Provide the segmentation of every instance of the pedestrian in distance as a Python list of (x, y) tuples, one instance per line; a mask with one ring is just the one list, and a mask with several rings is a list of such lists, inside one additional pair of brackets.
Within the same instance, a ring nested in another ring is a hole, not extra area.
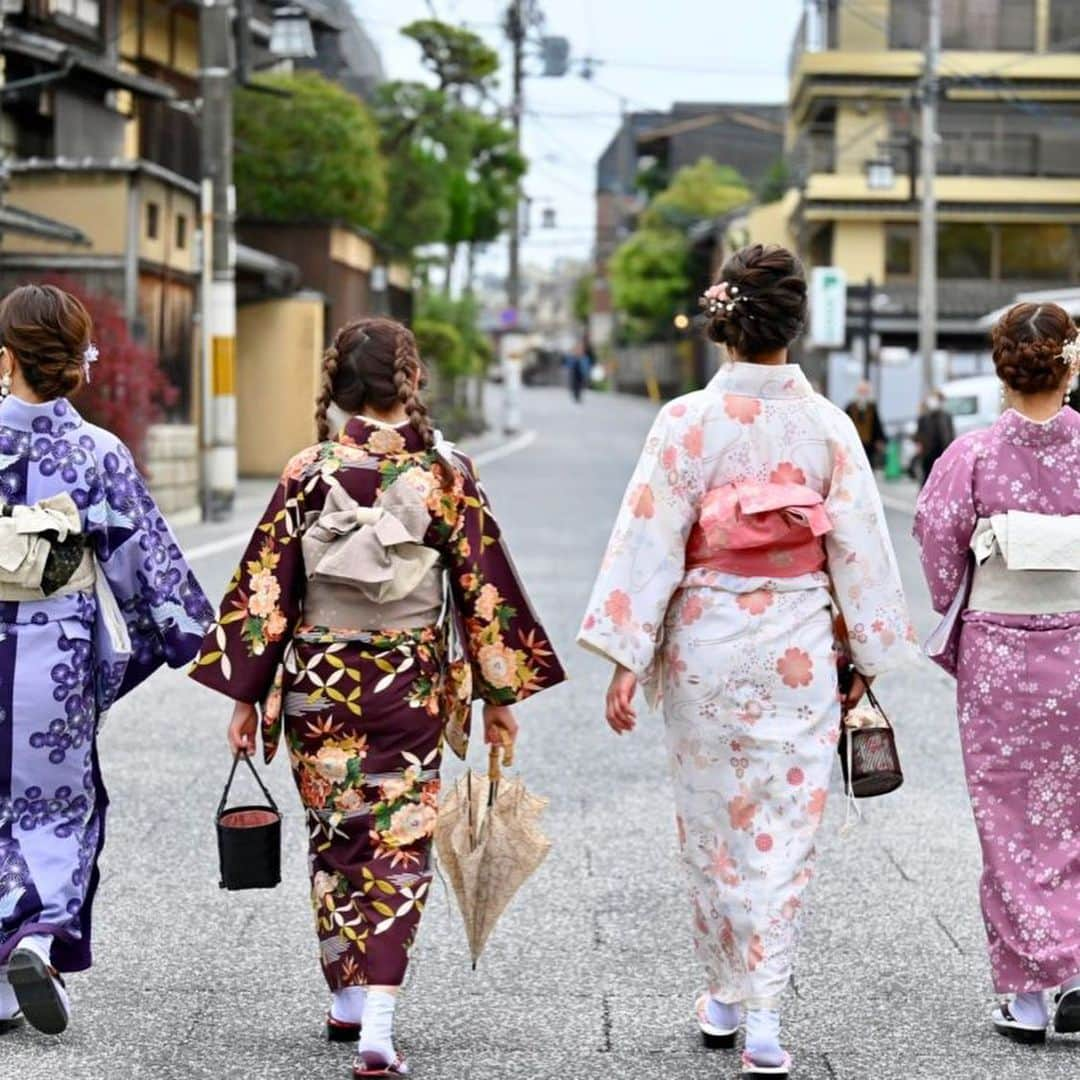
[(706, 1046), (733, 1046), (744, 1018), (743, 1077), (786, 1077), (791, 1060), (780, 1044), (780, 1006), (792, 974), (795, 942), (842, 719), (830, 594), (851, 627), (856, 676), (843, 704), (854, 707), (873, 678), (913, 652), (913, 635), (874, 477), (851, 420), (813, 390), (799, 366), (789, 363), (788, 349), (807, 325), (807, 286), (800, 261), (783, 247), (754, 244), (732, 255), (703, 299), (710, 339), (726, 347), (729, 359), (705, 389), (673, 400), (660, 411), (628, 487), (578, 640), (616, 665), (607, 696), (607, 722), (618, 735), (634, 729), (636, 687), (643, 684), (649, 703), (662, 702), (675, 799), (677, 832), (689, 881), (694, 945), (708, 983), (694, 1009)]
[[(368, 318), (342, 326), (326, 353), (316, 415), (319, 442), (291, 459), (245, 553), (192, 677), (236, 700), (228, 738), (234, 754), (252, 754), (260, 716), (265, 761), (273, 758), (282, 732), (307, 820), (312, 894), (322, 969), (332, 995), (326, 1030), (331, 1042), (359, 1042), (353, 1066), (354, 1077), (404, 1075), (409, 1070), (392, 1037), (395, 1006), (432, 878), (431, 843), (436, 819), (443, 738), (463, 757), (468, 733), (461, 720), (474, 695), (484, 700), (484, 737), (489, 744), (512, 744), (518, 729), (511, 705), (564, 680), (563, 671), (513, 569), (501, 533), (470, 461), (434, 432), (419, 393), (423, 369), (412, 332), (393, 320)], [(466, 657), (456, 662), (450, 646), (458, 629)]]
[(887, 438), (874, 397), (872, 384), (865, 380), (858, 384), (853, 400), (849, 403), (845, 411), (855, 425), (864, 453), (874, 468), (879, 467)]
[(938, 391), (934, 391), (927, 399), (917, 425), (916, 440), (918, 445), (921, 479), (923, 484), (930, 475), (934, 465), (955, 438), (955, 429), (952, 416), (945, 408), (943, 395)]
[(68, 399), (88, 381), (96, 357), (89, 314), (76, 298), (52, 286), (27, 285), (13, 290), (0, 303), (0, 831), (0, 1031), (22, 1016), (39, 1031), (55, 1035), (67, 1028), (71, 1007), (62, 975), (91, 967), (91, 914), (99, 882), (97, 862), (104, 843), (107, 796), (98, 754), (98, 735), (106, 710), (165, 663), (181, 667), (194, 657), (213, 612), (136, 467), (131, 453), (116, 436), (83, 420)]
[(578, 403), (582, 403), (585, 390), (589, 380), (592, 364), (589, 353), (589, 347), (587, 342), (583, 341), (578, 343), (574, 351), (568, 354), (564, 360), (564, 365), (567, 369), (570, 389), (573, 400)]
[(959, 437), (936, 464), (918, 502), (914, 526), (934, 607), (947, 618), (930, 642), (931, 655), (956, 679), (958, 715), (967, 781), (982, 851), (981, 901), (995, 992), (1012, 997), (994, 1010), (992, 1023), (1001, 1034), (1025, 1043), (1044, 1043), (1049, 1025), (1048, 989), (1059, 991), (1054, 1022), (1057, 1032), (1080, 1032), (1080, 490), (1080, 415), (1062, 403), (1080, 366), (1080, 340), (1067, 312), (1053, 304), (1021, 303), (1011, 308), (993, 329), (993, 356), (1008, 407), (993, 427)]

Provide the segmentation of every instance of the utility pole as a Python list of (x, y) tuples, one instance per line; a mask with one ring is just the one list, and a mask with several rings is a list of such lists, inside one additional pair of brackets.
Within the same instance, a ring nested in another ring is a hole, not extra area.
[(203, 0), (200, 13), (200, 47), (202, 110), (201, 138), (204, 253), (202, 311), (202, 403), (201, 434), (203, 509), (206, 520), (222, 520), (231, 513), (237, 487), (235, 313), (235, 243), (234, 239), (235, 193), (232, 164), (232, 97), (235, 66), (231, 3), (227, 0)]
[(935, 186), (937, 147), (938, 68), (941, 42), (941, 0), (927, 0), (928, 17), (921, 104), (921, 170), (922, 190), (920, 218), (919, 315), (919, 349), (922, 362), (924, 396), (933, 387), (935, 380), (934, 359), (937, 337), (937, 212)]
[[(515, 149), (520, 151), (522, 122), (524, 106), (524, 50), (527, 28), (527, 6), (530, 0), (512, 0), (506, 15), (505, 28), (513, 49), (512, 72), (512, 121)], [(520, 302), (520, 184), (514, 192), (509, 243), (509, 260), (507, 289), (508, 307), (517, 315)]]
[(863, 288), (865, 299), (865, 305), (863, 313), (863, 319), (862, 334), (864, 342), (863, 367), (863, 379), (868, 382), (871, 380), (873, 352), (872, 345), (874, 330), (874, 306), (876, 294), (876, 287), (872, 276), (868, 276)]

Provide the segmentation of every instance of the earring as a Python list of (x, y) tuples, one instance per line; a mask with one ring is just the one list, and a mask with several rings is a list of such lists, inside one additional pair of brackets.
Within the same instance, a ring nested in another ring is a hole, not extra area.
[(1003, 414), (1009, 407), (1007, 389), (1005, 382), (1001, 380), (1000, 385), (1000, 410)]
[(12, 376), (10, 372), (4, 372), (0, 377), (0, 400), (6, 399), (10, 395), (12, 387)]

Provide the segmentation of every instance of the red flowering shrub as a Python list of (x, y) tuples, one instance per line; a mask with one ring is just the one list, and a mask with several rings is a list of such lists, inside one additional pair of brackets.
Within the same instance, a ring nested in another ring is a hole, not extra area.
[(174, 403), (178, 394), (159, 366), (156, 352), (132, 340), (121, 306), (110, 297), (88, 293), (78, 281), (63, 277), (49, 277), (48, 282), (76, 296), (86, 307), (93, 321), (92, 339), (99, 350), (99, 361), (91, 366), (91, 381), (74, 399), (75, 406), (87, 420), (114, 433), (132, 450), (141, 470), (145, 472), (143, 453), (147, 432), (150, 426), (162, 420), (165, 408)]

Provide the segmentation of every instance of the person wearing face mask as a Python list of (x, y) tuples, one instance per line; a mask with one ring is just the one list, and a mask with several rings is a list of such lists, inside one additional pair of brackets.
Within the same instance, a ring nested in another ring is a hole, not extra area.
[(955, 439), (955, 431), (952, 415), (944, 408), (944, 400), (939, 391), (933, 391), (928, 398), (918, 424), (916, 439), (919, 446), (919, 456), (921, 468), (921, 477), (923, 484), (928, 479), (936, 462)]
[(873, 399), (872, 385), (867, 381), (863, 381), (857, 386), (854, 399), (850, 402), (845, 411), (854, 423), (864, 450), (873, 467), (877, 467), (881, 453), (886, 442), (886, 435), (877, 406)]

